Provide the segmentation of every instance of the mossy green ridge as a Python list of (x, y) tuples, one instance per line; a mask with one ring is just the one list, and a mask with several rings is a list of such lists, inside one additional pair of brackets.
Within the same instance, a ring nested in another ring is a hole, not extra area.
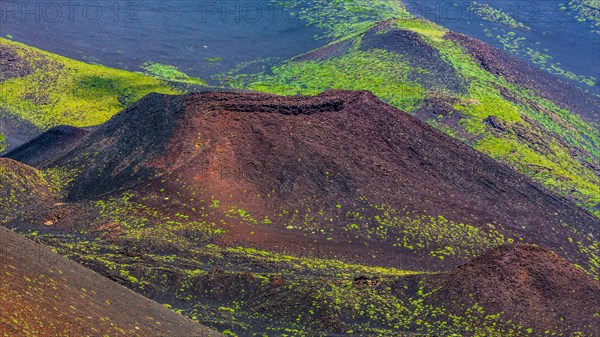
[[(464, 48), (446, 36), (447, 30), (430, 22), (418, 19), (396, 19), (391, 21), (395, 29), (415, 32), (424, 41), (437, 51), (444, 62), (451, 65), (463, 83), (464, 92), (449, 90), (440, 83), (438, 88), (427, 87), (421, 79), (429, 70), (411, 67), (405, 58), (391, 51), (374, 48), (366, 50), (360, 46), (366, 33), (380, 25), (373, 22), (364, 29), (363, 33), (333, 42), (328, 48), (336, 51), (325, 55), (316, 51), (286, 62), (273, 68), (271, 72), (252, 75), (240, 75), (229, 78), (233, 86), (285, 95), (303, 94), (312, 95), (327, 89), (358, 89), (369, 90), (385, 101), (424, 120), (450, 135), (460, 139), (482, 152), (517, 169), (550, 189), (572, 198), (600, 217), (600, 178), (597, 173), (600, 166), (600, 134), (597, 128), (585, 121), (574, 112), (558, 107), (556, 103), (543, 98), (533, 90), (514, 85), (501, 75), (489, 73), (473, 59)], [(420, 113), (422, 107), (430, 97), (441, 97), (451, 105), (450, 111), (437, 111), (433, 113)]]
[[(270, 92), (286, 95), (300, 94), (315, 95), (321, 92), (326, 88), (333, 89), (368, 90), (395, 106), (408, 111), (415, 110), (425, 97), (427, 91), (417, 83), (413, 82), (408, 79), (410, 68), (407, 62), (401, 56), (383, 50), (363, 51), (357, 50), (341, 57), (322, 61), (308, 61), (300, 63), (292, 62), (273, 68), (273, 77), (268, 77), (261, 81), (254, 82), (246, 87), (252, 90)], [(382, 78), (381, 74), (387, 74), (386, 78)]]
[(191, 77), (177, 68), (173, 66), (154, 62), (146, 62), (142, 67), (147, 73), (153, 76), (172, 82), (176, 82), (204, 86), (208, 84), (202, 80), (198, 78)]
[(171, 94), (177, 94), (181, 92), (171, 87), (168, 83), (156, 77), (73, 60), (5, 39), (0, 39), (0, 48), (13, 50), (19, 58), (31, 67), (32, 73), (8, 79), (0, 83), (0, 109), (29, 121), (41, 128), (47, 128), (59, 125), (88, 126), (102, 123), (127, 106), (152, 92)]

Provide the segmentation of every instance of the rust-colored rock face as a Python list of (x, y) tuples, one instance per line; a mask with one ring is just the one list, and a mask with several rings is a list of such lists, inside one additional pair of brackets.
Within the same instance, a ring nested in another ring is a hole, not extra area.
[(440, 283), (444, 290), (436, 297), (436, 301), (443, 301), (456, 312), (461, 312), (465, 307), (464, 299), (470, 298), (474, 303), (478, 303), (491, 312), (503, 312), (516, 322), (527, 322), (533, 327), (542, 331), (566, 325), (592, 336), (600, 335), (600, 325), (596, 316), (600, 309), (600, 284), (582, 271), (547, 249), (538, 246), (518, 244), (499, 247), (445, 275)]

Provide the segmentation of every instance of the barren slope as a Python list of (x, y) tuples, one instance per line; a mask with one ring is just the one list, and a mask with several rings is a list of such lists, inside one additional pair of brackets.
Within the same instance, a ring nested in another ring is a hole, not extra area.
[(216, 336), (220, 335), (133, 292), (51, 251), (38, 243), (22, 237), (3, 227), (0, 227), (0, 328), (3, 336), (137, 336)]

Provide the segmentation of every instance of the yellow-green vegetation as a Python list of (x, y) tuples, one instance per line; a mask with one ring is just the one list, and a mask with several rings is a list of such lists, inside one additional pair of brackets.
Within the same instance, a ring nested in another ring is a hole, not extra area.
[[(300, 204), (296, 210), (281, 210), (277, 218), (272, 220), (274, 225), (309, 234), (324, 236), (329, 240), (340, 235), (347, 238), (348, 242), (362, 243), (368, 246), (370, 242), (378, 242), (417, 253), (430, 255), (439, 259), (450, 258), (464, 260), (473, 258), (490, 249), (503, 244), (515, 242), (518, 238), (507, 237), (501, 233), (502, 226), (498, 224), (488, 224), (486, 228), (481, 228), (460, 222), (449, 220), (442, 215), (432, 216), (425, 213), (405, 210), (397, 210), (389, 205), (381, 204), (373, 204), (363, 197), (359, 206), (349, 206), (338, 204), (334, 210), (318, 207), (318, 198), (307, 198), (307, 202)], [(338, 223), (344, 223), (343, 227), (333, 225)]]
[[(482, 138), (472, 143), (473, 147), (501, 161), (515, 166), (518, 170), (540, 182), (551, 189), (570, 196), (579, 201), (590, 210), (598, 212), (596, 208), (600, 201), (600, 178), (589, 168), (588, 163), (600, 163), (600, 134), (597, 129), (584, 121), (576, 114), (558, 107), (553, 103), (538, 96), (531, 91), (513, 86), (502, 77), (492, 75), (474, 63), (461, 47), (451, 41), (428, 38), (429, 42), (440, 51), (455, 68), (460, 70), (469, 83), (469, 95), (461, 98), (463, 103), (455, 105), (455, 109), (462, 112), (466, 116), (459, 122), (469, 133)], [(499, 117), (508, 127), (509, 131), (505, 134), (488, 133), (483, 126), (483, 120), (491, 116)], [(509, 100), (500, 94), (500, 89), (506, 90), (518, 97), (517, 102)], [(584, 159), (571, 155), (574, 148), (584, 149), (586, 155)], [(543, 143), (543, 147), (536, 146), (536, 142)]]
[(499, 29), (498, 32), (493, 32), (489, 29), (485, 27), (484, 31), (487, 37), (495, 39), (502, 44), (503, 48), (513, 54), (520, 55), (529, 59), (534, 64), (538, 65), (543, 70), (555, 75), (593, 87), (597, 82), (598, 79), (592, 76), (579, 75), (567, 70), (563, 69), (560, 63), (551, 62), (553, 57), (547, 54), (546, 55), (547, 50), (542, 51), (532, 48), (526, 45), (526, 38), (517, 32), (509, 31), (508, 32), (503, 29)]
[(506, 25), (512, 28), (526, 29), (528, 30), (531, 29), (522, 23), (517, 21), (512, 17), (508, 14), (502, 10), (490, 5), (486, 3), (481, 3), (474, 1), (470, 5), (469, 9), (475, 13), (483, 19), (487, 21), (499, 23)]
[[(576, 266), (600, 282), (600, 242), (592, 236), (583, 234), (575, 228), (566, 224), (562, 225), (568, 229), (571, 233), (567, 240), (570, 244), (575, 246), (577, 251), (582, 255), (587, 257), (588, 262), (587, 265), (587, 269), (577, 264)], [(568, 255), (568, 253), (563, 249), (564, 254)]]
[(4, 151), (7, 148), (8, 144), (5, 135), (0, 132), (0, 153)]
[[(570, 9), (575, 12), (577, 20), (583, 22), (589, 22), (594, 32), (600, 34), (600, 0), (570, 0), (568, 3), (569, 10)], [(562, 10), (566, 10), (567, 8), (564, 4), (560, 4)]]
[(208, 85), (204, 81), (198, 78), (191, 77), (185, 73), (173, 66), (169, 65), (162, 64), (154, 62), (147, 62), (142, 66), (146, 71), (147, 73), (153, 76), (172, 82), (178, 82), (187, 84), (191, 84), (203, 86)]
[(395, 106), (407, 111), (415, 110), (425, 97), (426, 92), (419, 84), (408, 79), (411, 70), (407, 62), (399, 55), (382, 50), (362, 51), (356, 50), (344, 56), (323, 61), (308, 61), (300, 63), (292, 62), (273, 68), (273, 76), (266, 77), (264, 81), (258, 80), (248, 85), (247, 89), (276, 93), (282, 95), (292, 95), (300, 93), (306, 95), (316, 95), (327, 89), (368, 90)]
[(116, 235), (121, 235), (123, 239), (130, 240), (135, 243), (141, 243), (154, 246), (159, 249), (176, 250), (185, 250), (194, 248), (200, 244), (208, 242), (223, 233), (222, 229), (217, 228), (215, 223), (201, 220), (189, 220), (192, 214), (178, 213), (173, 217), (162, 215), (158, 210), (138, 202), (131, 201), (133, 194), (125, 193), (119, 198), (112, 198), (96, 201), (95, 206), (99, 212), (102, 225), (108, 226), (105, 231), (109, 232), (114, 231)]
[(42, 174), (38, 170), (20, 163), (7, 159), (0, 158), (0, 213), (4, 217), (0, 219), (0, 223), (10, 220), (11, 216), (19, 216), (15, 212), (19, 211), (19, 209), (27, 205), (30, 200), (35, 197), (41, 197), (49, 195), (49, 185)]
[(181, 93), (162, 80), (152, 76), (85, 63), (50, 53), (15, 42), (0, 38), (0, 47), (13, 49), (18, 56), (32, 68), (33, 72), (22, 77), (12, 78), (0, 83), (0, 109), (29, 121), (42, 129), (58, 125), (88, 126), (103, 123), (119, 111), (148, 94), (153, 92), (176, 94)]
[(287, 269), (293, 270), (296, 273), (304, 271), (323, 276), (342, 278), (351, 278), (359, 274), (373, 275), (379, 277), (407, 276), (427, 273), (426, 272), (401, 270), (394, 268), (389, 268), (348, 263), (334, 259), (300, 257), (275, 253), (269, 251), (252, 248), (239, 247), (228, 247), (222, 248), (215, 245), (208, 245), (206, 249), (217, 254), (228, 254), (231, 258), (246, 259), (250, 261), (254, 260), (257, 263), (266, 263), (274, 265), (285, 265)]
[(401, 1), (373, 0), (354, 0), (332, 1), (306, 0), (274, 0), (276, 4), (283, 6), (290, 11), (290, 15), (298, 18), (324, 31), (321, 37), (334, 38), (340, 38), (349, 36), (360, 33), (374, 22), (386, 20), (393, 18), (406, 17), (412, 17)]
[(69, 166), (57, 166), (55, 167), (47, 168), (41, 171), (49, 184), (50, 190), (58, 196), (64, 197), (64, 188), (70, 184), (77, 176), (81, 171), (75, 167)]
[[(541, 51), (525, 44), (526, 38), (517, 32), (504, 29), (505, 28), (485, 28), (484, 31), (487, 37), (495, 39), (502, 44), (505, 50), (509, 51), (514, 54), (521, 55), (527, 58), (542, 69), (552, 74), (585, 84), (593, 88), (597, 81), (596, 77), (590, 76), (578, 75), (570, 71), (563, 69), (560, 63), (556, 63), (550, 62), (553, 57), (545, 53), (549, 50)], [(468, 9), (484, 20), (502, 24), (510, 28), (518, 30), (529, 30), (530, 28), (522, 23), (517, 21), (503, 10), (485, 3), (480, 3), (473, 1)], [(596, 29), (600, 26), (599, 12), (600, 6), (598, 0), (574, 0), (569, 2), (571, 9), (575, 11), (580, 11), (576, 18), (580, 21), (592, 21)], [(566, 6), (561, 9), (566, 10)], [(596, 32), (600, 33), (600, 29)]]
[[(600, 216), (600, 178), (588, 164), (600, 165), (600, 134), (596, 128), (581, 119), (576, 113), (560, 108), (527, 88), (516, 87), (500, 75), (490, 73), (477, 64), (463, 47), (444, 37), (447, 30), (430, 22), (418, 19), (396, 19), (397, 28), (416, 32), (427, 43), (438, 51), (445, 62), (451, 65), (464, 82), (465, 92), (449, 92), (445, 89), (425, 89), (413, 75), (427, 72), (422, 69), (409, 67), (407, 62), (400, 55), (378, 49), (360, 50), (361, 38), (360, 34), (336, 41), (334, 43), (350, 42), (351, 47), (342, 55), (316, 60), (291, 60), (273, 68), (271, 73), (237, 77), (239, 85), (254, 90), (288, 95), (299, 94), (313, 95), (328, 89), (361, 89), (371, 91), (383, 100), (405, 111), (410, 112), (417, 110), (427, 95), (438, 95), (440, 91), (456, 100), (453, 111), (460, 116), (458, 127), (452, 119), (434, 118), (429, 123), (452, 136), (458, 137), (480, 151), (500, 161), (511, 165), (549, 188), (574, 199)], [(503, 126), (503, 130), (491, 130), (485, 119), (493, 117)], [(374, 21), (362, 31), (374, 26)], [(573, 154), (582, 150), (578, 156)]]
[[(389, 336), (403, 333), (488, 336), (530, 336), (531, 329), (505, 318), (504, 313), (488, 313), (477, 302), (465, 303), (465, 309), (461, 314), (451, 313), (442, 305), (430, 300), (442, 289), (431, 285), (421, 277), (427, 275), (419, 272), (350, 264), (335, 260), (289, 256), (252, 248), (236, 247), (222, 247), (210, 244), (174, 254), (148, 251), (143, 246), (121, 245), (116, 240), (88, 239), (78, 235), (54, 235), (42, 234), (36, 238), (56, 247), (57, 251), (90, 266), (138, 291), (163, 292), (174, 297), (164, 306), (209, 326), (236, 334), (244, 334), (255, 330), (259, 326), (275, 335), (308, 336), (311, 332), (333, 328), (325, 322), (343, 322), (349, 335)], [(548, 335), (567, 336), (559, 331), (549, 331)]]

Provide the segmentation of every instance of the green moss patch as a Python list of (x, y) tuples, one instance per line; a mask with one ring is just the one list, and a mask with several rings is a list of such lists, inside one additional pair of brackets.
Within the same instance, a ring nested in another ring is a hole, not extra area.
[(9, 79), (0, 83), (0, 109), (23, 118), (42, 128), (46, 128), (59, 125), (88, 126), (103, 123), (119, 111), (151, 92), (174, 94), (181, 93), (162, 80), (155, 77), (77, 61), (4, 39), (0, 39), (0, 46), (12, 49), (33, 68), (33, 72), (26, 76)]
[[(158, 78), (173, 82), (177, 82), (181, 83), (199, 85), (204, 86), (208, 84), (202, 80), (198, 78), (191, 77), (174, 66), (162, 64), (154, 62), (146, 62), (142, 67), (147, 73)], [(216, 62), (212, 58), (211, 61)]]

